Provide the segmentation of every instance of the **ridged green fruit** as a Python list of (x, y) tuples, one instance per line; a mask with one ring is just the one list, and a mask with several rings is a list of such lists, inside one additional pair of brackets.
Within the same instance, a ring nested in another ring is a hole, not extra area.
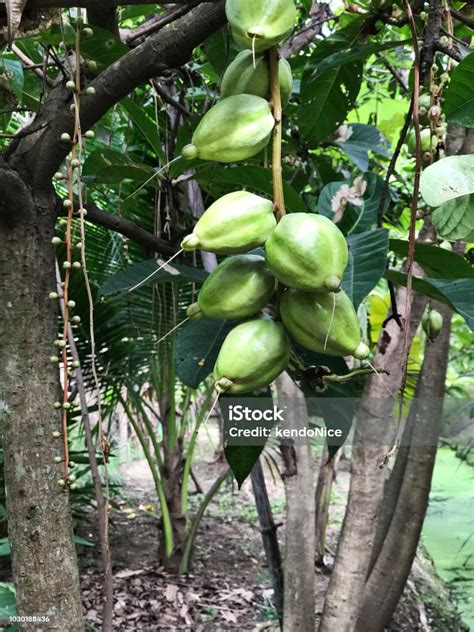
[(293, 0), (226, 0), (226, 15), (235, 41), (241, 47), (261, 52), (281, 42), (293, 29), (296, 19), (296, 9)]
[(361, 340), (359, 325), (356, 313), (353, 304), (344, 291), (330, 294), (311, 293), (290, 289), (281, 296), (280, 311), (282, 319), (286, 328), (294, 340), (306, 348), (319, 353), (336, 356), (352, 355), (359, 359), (365, 359), (369, 354), (369, 349)]
[(427, 312), (425, 312), (422, 318), (422, 325), (423, 329), (427, 336), (431, 341), (435, 340), (439, 334), (443, 325), (443, 316), (436, 310), (432, 309)]
[(265, 245), (267, 262), (270, 269), (280, 282), (287, 286), (309, 291), (329, 292), (338, 290), (348, 261), (348, 248), (343, 234), (332, 221), (323, 216), (307, 213), (293, 213), (284, 216), (270, 236)]
[(255, 155), (266, 146), (270, 138), (274, 125), (274, 120), (268, 100), (254, 95), (239, 94), (227, 98), (221, 101), (214, 106), (203, 116), (192, 137), (192, 143), (185, 146), (182, 151), (182, 156), (186, 159), (193, 159), (198, 157), (204, 160), (215, 161), (226, 163), (244, 160)]
[[(423, 152), (428, 152), (435, 149), (438, 143), (438, 139), (434, 134), (432, 137), (431, 130), (428, 128), (420, 130), (421, 150)], [(414, 156), (416, 153), (416, 137), (415, 132), (413, 129), (409, 134), (407, 140), (407, 147), (410, 154)]]
[[(270, 76), (268, 62), (262, 55), (257, 55), (254, 62), (252, 51), (246, 50), (240, 52), (228, 67), (223, 77), (221, 87), (221, 95), (223, 99), (233, 95), (242, 94), (252, 94), (266, 99), (270, 99)], [(286, 59), (281, 58), (279, 61), (279, 78), (282, 107), (286, 106), (291, 96), (293, 82), (292, 73), (290, 65)]]
[(199, 293), (197, 302), (190, 305), (187, 311), (187, 315), (194, 319), (206, 316), (216, 318), (232, 319), (248, 317), (258, 312), (268, 303), (275, 289), (275, 279), (268, 269), (264, 258), (257, 255), (249, 254), (245, 255), (237, 255), (227, 258), (214, 269), (203, 285)]
[(253, 320), (243, 323), (232, 329), (224, 341), (219, 353), (214, 370), (215, 387), (218, 391), (235, 394), (250, 393), (271, 383), (287, 366), (290, 352), (287, 337), (283, 325), (268, 319), (263, 318)]
[(201, 217), (194, 228), (193, 233), (183, 239), (181, 246), (184, 250), (189, 251), (200, 249), (219, 254), (232, 254), (245, 252), (264, 244), (270, 234), (276, 225), (272, 202), (254, 194), (244, 191), (237, 191), (225, 195), (212, 204)]

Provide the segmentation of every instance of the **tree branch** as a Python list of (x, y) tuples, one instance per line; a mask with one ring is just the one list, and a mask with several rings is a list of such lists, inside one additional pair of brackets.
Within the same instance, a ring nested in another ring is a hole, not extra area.
[(158, 31), (168, 24), (189, 12), (193, 7), (201, 3), (202, 0), (189, 0), (188, 3), (179, 5), (170, 9), (164, 13), (154, 17), (147, 21), (143, 24), (134, 29), (122, 31), (122, 38), (125, 43), (130, 46), (137, 45), (137, 40), (142, 40), (147, 36)]
[(322, 30), (322, 25), (330, 19), (334, 17), (328, 3), (320, 3), (316, 0), (314, 0), (310, 12), (310, 21), (299, 31), (292, 35), (292, 36), (280, 50), (280, 55), (285, 58), (298, 53), (310, 44), (314, 40), (316, 36), (321, 34)]
[[(133, 91), (138, 86), (153, 78), (161, 75), (170, 69), (180, 67), (188, 61), (194, 48), (202, 42), (225, 23), (224, 2), (220, 1), (201, 4), (171, 24), (164, 30), (150, 37), (142, 44), (125, 55), (103, 71), (90, 85), (96, 89), (93, 96), (84, 95), (81, 100), (81, 128), (84, 132), (97, 122), (114, 105)], [(70, 150), (69, 145), (60, 142), (61, 133), (73, 131), (74, 113), (70, 111), (71, 94), (62, 83), (58, 83), (52, 90), (47, 101), (35, 120), (36, 124), (48, 122), (49, 126), (45, 132), (38, 136), (30, 136), (29, 142), (20, 141), (10, 153), (10, 162), (18, 168), (26, 171), (29, 176), (34, 178), (32, 184), (41, 189), (50, 186), (51, 179)]]

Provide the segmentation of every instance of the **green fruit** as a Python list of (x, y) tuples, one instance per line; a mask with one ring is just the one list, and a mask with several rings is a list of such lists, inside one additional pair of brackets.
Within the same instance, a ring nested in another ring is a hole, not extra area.
[(190, 305), (186, 314), (192, 318), (200, 318), (204, 316), (216, 318), (242, 318), (250, 316), (261, 310), (269, 301), (275, 289), (275, 280), (266, 266), (264, 257), (249, 254), (229, 257), (216, 267), (204, 283), (199, 293), (197, 302)]
[[(428, 152), (435, 149), (438, 143), (436, 136), (432, 137), (430, 128), (425, 128), (420, 131), (421, 148), (423, 153)], [(407, 144), (408, 152), (412, 155), (416, 155), (416, 137), (415, 132), (413, 129), (409, 134), (407, 138)]]
[(244, 191), (236, 191), (220, 198), (209, 207), (198, 221), (192, 233), (183, 239), (181, 246), (186, 252), (201, 249), (219, 254), (231, 254), (245, 252), (265, 243), (268, 237), (276, 225), (272, 202), (254, 194)]
[(226, 15), (235, 41), (242, 48), (253, 49), (259, 53), (279, 43), (290, 33), (294, 26), (296, 19), (296, 10), (293, 0), (226, 0)]
[(428, 338), (432, 341), (436, 339), (440, 332), (443, 325), (443, 316), (436, 310), (432, 309), (427, 312), (425, 312), (422, 318), (422, 327)]
[(368, 347), (361, 341), (360, 330), (356, 312), (351, 301), (344, 291), (329, 294), (311, 293), (290, 289), (281, 296), (280, 311), (283, 322), (290, 335), (300, 344), (306, 348), (319, 353), (336, 356), (352, 355), (359, 359), (365, 359), (369, 353)]
[(234, 328), (227, 336), (220, 350), (214, 369), (215, 386), (218, 391), (235, 394), (250, 393), (269, 384), (286, 368), (289, 358), (289, 345), (283, 325), (268, 319), (261, 318), (249, 321), (241, 324)]
[[(223, 77), (221, 87), (221, 95), (223, 99), (233, 95), (240, 94), (249, 94), (259, 96), (266, 99), (270, 99), (270, 76), (268, 62), (262, 55), (257, 55), (254, 62), (252, 51), (246, 50), (240, 52), (228, 67)], [(291, 96), (293, 80), (290, 64), (284, 59), (279, 59), (279, 76), (282, 107), (286, 106)]]
[(343, 234), (332, 221), (323, 216), (309, 213), (293, 213), (284, 216), (270, 236), (265, 244), (267, 262), (270, 269), (280, 282), (290, 287), (311, 291), (330, 292), (338, 289), (348, 262), (348, 248)]
[(264, 99), (254, 95), (240, 94), (229, 97), (218, 103), (207, 112), (201, 120), (192, 137), (192, 143), (185, 146), (182, 151), (182, 156), (186, 159), (193, 159), (198, 157), (204, 160), (216, 161), (225, 163), (244, 160), (255, 155), (266, 146), (270, 138), (274, 125), (274, 120), (269, 103)]

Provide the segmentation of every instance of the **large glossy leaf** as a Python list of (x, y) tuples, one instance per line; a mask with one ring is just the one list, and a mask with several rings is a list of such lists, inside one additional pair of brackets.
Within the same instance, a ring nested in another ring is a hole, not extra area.
[[(273, 190), (271, 170), (258, 166), (241, 166), (230, 168), (217, 167), (210, 165), (198, 170), (196, 174), (196, 179), (204, 190), (215, 197), (217, 197), (236, 190), (236, 188), (243, 188), (270, 198), (273, 196)], [(303, 200), (295, 189), (288, 184), (284, 184), (285, 203), (289, 212), (307, 212), (308, 210)]]
[[(463, 257), (453, 252), (437, 246), (427, 244), (415, 243), (415, 261), (421, 266), (428, 277), (437, 277), (446, 279), (469, 278), (474, 278), (474, 267)], [(390, 239), (390, 249), (401, 257), (408, 257), (408, 241), (397, 239)]]
[(432, 223), (436, 226), (439, 235), (444, 238), (452, 240), (459, 240), (464, 239), (469, 241), (473, 239), (474, 233), (474, 193), (449, 200), (442, 204), (434, 210), (431, 216)]
[(362, 66), (357, 63), (345, 65), (330, 69), (309, 84), (302, 83), (301, 89), (302, 105), (300, 106), (298, 120), (301, 133), (303, 137), (313, 142), (319, 142), (328, 138), (344, 120), (351, 106), (355, 101), (360, 88), (362, 76)]
[(81, 42), (81, 53), (87, 58), (92, 59), (103, 67), (110, 65), (128, 52), (129, 48), (117, 37), (110, 32), (94, 25), (93, 28), (93, 36), (88, 39), (83, 38)]
[(221, 346), (225, 338), (235, 323), (224, 320), (205, 318), (197, 321), (191, 321), (182, 328), (176, 337), (174, 349), (174, 355), (177, 375), (182, 382), (192, 388), (196, 388), (212, 371)]
[(127, 155), (111, 149), (104, 147), (95, 150), (88, 156), (84, 163), (82, 172), (83, 178), (86, 182), (104, 183), (113, 184), (120, 184), (123, 180), (128, 179), (144, 184), (146, 181), (151, 187), (156, 180), (154, 176), (156, 172), (152, 167), (132, 161)]
[(446, 98), (444, 108), (448, 122), (458, 124), (467, 127), (474, 127), (474, 53), (472, 53), (464, 58), (454, 70), (446, 93)]
[[(474, 295), (474, 278), (452, 279), (423, 278), (413, 277), (413, 288), (419, 292), (446, 304), (463, 317), (471, 330), (474, 330), (474, 301), (471, 299)], [(406, 274), (391, 270), (385, 272), (385, 277), (395, 283), (404, 286), (408, 283)]]
[(146, 112), (146, 109), (139, 105), (129, 98), (121, 100), (121, 104), (128, 114), (135, 127), (141, 134), (144, 140), (151, 146), (162, 163), (165, 164), (166, 160), (160, 141), (159, 131), (155, 122), (149, 118)]
[(426, 204), (432, 207), (437, 207), (450, 200), (469, 194), (474, 193), (474, 154), (469, 155), (453, 156), (442, 159), (424, 169), (420, 181), (420, 192)]
[(264, 445), (228, 445), (224, 447), (224, 455), (237, 481), (239, 489), (249, 475), (253, 467), (263, 450)]
[(348, 124), (348, 133), (347, 140), (343, 141), (337, 141), (336, 145), (342, 149), (356, 165), (363, 172), (367, 171), (369, 164), (369, 151), (385, 157), (391, 157), (390, 145), (378, 129), (372, 126), (358, 123)]
[(347, 240), (350, 248), (349, 261), (342, 283), (342, 288), (352, 300), (356, 308), (375, 286), (383, 275), (386, 267), (388, 248), (388, 232), (384, 228), (371, 231), (350, 235)]

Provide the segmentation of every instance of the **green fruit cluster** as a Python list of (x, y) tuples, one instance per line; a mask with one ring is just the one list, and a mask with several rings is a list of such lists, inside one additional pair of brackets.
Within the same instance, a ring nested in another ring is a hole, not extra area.
[(430, 309), (425, 312), (422, 318), (422, 327), (425, 333), (430, 341), (434, 341), (438, 336), (442, 328), (443, 324), (443, 317), (436, 309)]
[[(270, 383), (286, 368), (290, 355), (289, 336), (310, 350), (337, 356), (353, 355), (361, 359), (367, 357), (369, 350), (362, 342), (356, 312), (350, 300), (340, 287), (348, 259), (348, 249), (344, 236), (331, 220), (312, 213), (291, 213), (276, 223), (273, 203), (266, 198), (242, 190), (227, 194), (215, 201), (200, 218), (191, 234), (185, 237), (181, 245), (185, 251), (203, 250), (228, 256), (216, 267), (204, 283), (195, 302), (186, 310), (189, 318), (247, 319), (231, 330), (221, 348), (213, 371), (217, 391), (238, 394), (249, 393)], [(183, 148), (182, 157), (227, 162), (243, 160), (256, 154), (267, 144), (275, 124), (270, 104), (270, 75), (267, 54), (258, 54), (280, 42), (293, 28), (296, 13), (293, 0), (226, 0), (226, 12), (234, 39), (243, 48), (227, 69), (222, 82), (222, 100), (204, 115), (193, 135), (192, 143)], [(278, 69), (282, 105), (287, 103), (291, 95), (292, 77), (289, 63), (280, 59)], [(271, 317), (274, 308), (266, 309), (278, 284), (279, 320)], [(265, 257), (248, 252), (259, 246), (265, 248)]]

